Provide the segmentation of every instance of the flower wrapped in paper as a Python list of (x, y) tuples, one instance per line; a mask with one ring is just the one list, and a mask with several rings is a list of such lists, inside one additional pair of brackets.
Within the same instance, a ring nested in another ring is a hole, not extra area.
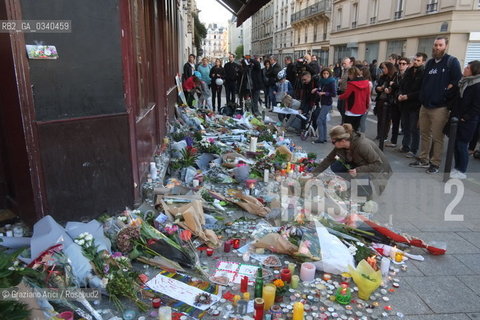
[(366, 260), (362, 260), (357, 266), (356, 270), (349, 265), (349, 272), (359, 289), (358, 294), (359, 298), (365, 300), (369, 300), (371, 295), (380, 285), (382, 281), (382, 275), (380, 270), (374, 270), (370, 264)]

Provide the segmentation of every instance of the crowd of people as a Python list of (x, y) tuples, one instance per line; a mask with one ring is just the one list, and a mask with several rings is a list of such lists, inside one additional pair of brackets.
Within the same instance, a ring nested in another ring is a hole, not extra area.
[[(229, 54), (229, 61), (222, 67), (222, 60), (216, 59), (212, 67), (204, 57), (199, 65), (195, 65), (195, 56), (191, 55), (183, 70), (184, 89), (188, 102), (192, 101), (194, 91), (200, 94), (199, 105), (222, 112), (221, 98), (222, 88), (226, 90), (226, 105), (237, 105), (241, 108), (246, 107), (255, 115), (259, 115), (259, 105), (264, 104), (265, 109), (272, 110), (278, 103), (298, 110), (300, 116), (286, 116), (279, 113), (279, 118), (286, 126), (300, 134), (310, 124), (318, 134), (314, 143), (327, 143), (327, 122), (334, 103), (334, 97), (338, 97), (337, 108), (341, 116), (341, 125), (350, 124), (354, 132), (365, 133), (367, 116), (371, 108), (377, 118), (376, 139), (380, 147), (395, 148), (411, 159), (410, 167), (425, 168), (427, 173), (437, 173), (440, 167), (445, 134), (448, 130), (449, 119), (455, 115), (459, 120), (454, 153), (455, 165), (451, 176), (465, 180), (469, 157), (475, 150), (479, 134), (480, 106), (480, 61), (470, 61), (462, 72), (458, 59), (446, 53), (449, 39), (439, 37), (434, 40), (431, 59), (425, 53), (419, 52), (412, 57), (403, 57), (392, 53), (386, 61), (378, 62), (357, 61), (354, 57), (346, 57), (338, 64), (323, 67), (314, 56), (308, 55), (294, 61), (291, 57), (285, 57), (283, 69), (275, 56), (260, 58), (245, 56), (237, 63), (233, 54)], [(398, 137), (403, 134), (401, 142)]]

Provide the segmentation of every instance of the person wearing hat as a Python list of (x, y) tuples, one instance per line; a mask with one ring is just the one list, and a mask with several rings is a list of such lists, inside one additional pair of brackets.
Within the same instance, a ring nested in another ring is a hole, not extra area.
[(317, 174), (321, 173), (330, 166), (331, 170), (338, 175), (348, 180), (354, 179), (368, 179), (369, 183), (366, 187), (362, 187), (357, 194), (360, 196), (365, 196), (370, 199), (373, 194), (381, 195), (386, 187), (388, 180), (393, 173), (388, 160), (384, 154), (378, 147), (375, 142), (365, 137), (364, 134), (354, 131), (351, 124), (345, 123), (345, 124), (336, 126), (331, 129), (329, 134), (334, 148), (312, 173)]

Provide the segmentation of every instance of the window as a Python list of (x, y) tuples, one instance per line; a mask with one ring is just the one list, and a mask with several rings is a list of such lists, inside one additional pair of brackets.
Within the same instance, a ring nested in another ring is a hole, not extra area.
[(377, 19), (378, 11), (378, 0), (372, 0), (371, 3), (371, 11), (370, 24), (372, 24), (376, 23)]
[(358, 3), (353, 3), (352, 6), (352, 28), (356, 28), (357, 24), (358, 12)]
[(337, 12), (337, 30), (340, 30), (342, 25), (342, 10), (340, 7)]
[(394, 53), (398, 55), (403, 56), (405, 53), (404, 48), (406, 41), (404, 40), (392, 40), (387, 42), (387, 56), (388, 56)]
[(403, 17), (403, 14), (404, 0), (397, 0), (397, 8), (395, 12), (394, 18), (397, 19), (399, 19)]
[(324, 21), (323, 28), (323, 36), (322, 38), (324, 42), (327, 38), (327, 34), (328, 22), (326, 21)]
[(432, 13), (437, 12), (438, 8), (438, 0), (428, 0), (428, 1), (426, 9), (426, 13)]
[(317, 41), (317, 37), (318, 25), (314, 25), (314, 37), (313, 41), (315, 42)]
[(429, 56), (432, 50), (432, 47), (436, 37), (424, 37), (426, 38), (421, 38), (419, 39), (418, 48), (417, 52), (423, 52), (427, 54)]

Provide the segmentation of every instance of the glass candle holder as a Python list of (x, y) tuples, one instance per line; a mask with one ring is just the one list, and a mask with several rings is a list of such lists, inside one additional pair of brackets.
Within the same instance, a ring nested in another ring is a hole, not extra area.
[(213, 255), (214, 251), (212, 248), (207, 248), (206, 251), (207, 256), (209, 256), (209, 257)]

